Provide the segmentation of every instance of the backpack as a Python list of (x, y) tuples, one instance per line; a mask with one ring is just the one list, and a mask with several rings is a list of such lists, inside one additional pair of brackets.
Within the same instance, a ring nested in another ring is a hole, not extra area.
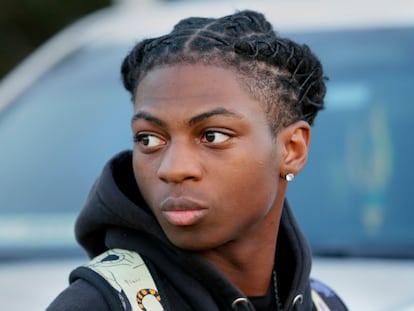
[[(94, 285), (103, 295), (112, 311), (163, 311), (162, 298), (158, 290), (151, 274), (146, 264), (141, 256), (136, 252), (123, 249), (111, 249), (94, 258), (83, 266), (79, 267), (72, 272), (69, 279), (71, 283), (78, 279), (83, 279)], [(310, 279), (311, 293), (314, 309), (314, 311), (346, 311), (347, 309), (340, 298), (328, 287), (324, 284), (316, 280)]]

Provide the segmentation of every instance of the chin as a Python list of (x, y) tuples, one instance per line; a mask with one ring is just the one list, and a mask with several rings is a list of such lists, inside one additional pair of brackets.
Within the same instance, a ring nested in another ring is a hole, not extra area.
[(209, 238), (207, 241), (205, 233), (200, 236), (193, 232), (188, 232), (185, 234), (181, 233), (179, 234), (175, 233), (170, 235), (168, 233), (167, 236), (171, 243), (178, 248), (189, 251), (193, 251), (198, 252), (216, 248), (219, 243), (215, 243)]

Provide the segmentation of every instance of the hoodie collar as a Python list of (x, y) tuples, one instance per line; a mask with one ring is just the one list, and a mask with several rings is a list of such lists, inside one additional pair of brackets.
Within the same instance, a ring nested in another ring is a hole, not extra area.
[(309, 278), (311, 269), (311, 252), (308, 244), (301, 231), (289, 205), (285, 200), (279, 229), (275, 262), (275, 267), (278, 278), (278, 283), (284, 286), (279, 285), (279, 293), (283, 306), (283, 310), (311, 310), (311, 302)]

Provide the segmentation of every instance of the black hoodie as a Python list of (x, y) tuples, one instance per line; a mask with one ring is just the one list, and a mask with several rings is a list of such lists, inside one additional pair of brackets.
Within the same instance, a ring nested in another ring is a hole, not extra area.
[[(231, 303), (245, 295), (237, 288), (217, 269), (196, 253), (179, 249), (171, 244), (142, 198), (134, 178), (132, 167), (132, 153), (127, 151), (117, 155), (105, 167), (92, 189), (85, 205), (78, 218), (75, 230), (78, 241), (85, 249), (90, 257), (94, 257), (111, 248), (121, 248), (136, 251), (144, 258), (162, 296), (167, 302), (166, 310), (193, 310), (202, 311), (231, 310), (255, 310), (251, 305), (238, 304), (234, 308)], [(311, 257), (309, 248), (297, 224), (287, 203), (285, 201), (278, 237), (275, 264), (280, 299), (283, 310), (312, 310), (309, 273), (311, 268)], [(49, 306), (48, 311), (69, 310), (110, 310), (98, 290), (82, 279), (77, 279)]]

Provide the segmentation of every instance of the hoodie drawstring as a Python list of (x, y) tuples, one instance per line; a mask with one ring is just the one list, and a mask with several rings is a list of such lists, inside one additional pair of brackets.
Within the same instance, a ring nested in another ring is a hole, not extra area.
[(250, 311), (254, 310), (254, 309), (251, 303), (247, 298), (241, 297), (239, 298), (238, 298), (233, 301), (231, 306), (233, 310), (238, 311), (245, 310)]

